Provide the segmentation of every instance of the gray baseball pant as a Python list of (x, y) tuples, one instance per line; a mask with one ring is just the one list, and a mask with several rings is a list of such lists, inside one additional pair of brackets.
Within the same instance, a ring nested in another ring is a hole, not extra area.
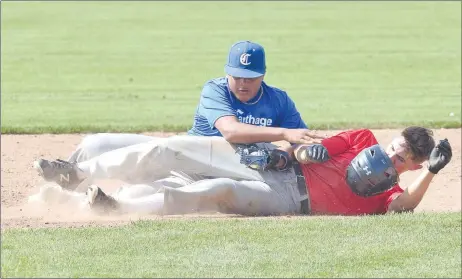
[[(67, 161), (76, 162), (83, 162), (89, 160), (102, 154), (113, 150), (151, 141), (157, 139), (157, 137), (136, 134), (116, 133), (97, 133), (85, 137), (70, 156)], [(174, 187), (181, 187), (187, 185), (201, 178), (196, 176), (187, 176), (185, 173), (177, 172), (155, 181), (143, 181), (143, 185), (134, 185), (135, 181), (126, 180), (128, 184), (121, 187), (119, 191), (123, 190), (124, 194), (139, 196), (140, 194), (147, 193), (154, 193), (160, 190), (163, 186)], [(136, 186), (136, 190), (134, 189), (130, 190), (131, 186)]]
[[(87, 161), (78, 163), (78, 167), (89, 177), (96, 179), (119, 179), (125, 181), (134, 181), (138, 183), (145, 181), (153, 181), (168, 176), (172, 169), (181, 171), (187, 174), (194, 174), (213, 179), (201, 180), (175, 190), (169, 187), (165, 188), (165, 203), (167, 211), (178, 212), (187, 212), (196, 211), (202, 206), (216, 206), (221, 204), (220, 209), (226, 208), (236, 213), (256, 215), (279, 214), (299, 212), (301, 196), (298, 191), (296, 179), (293, 170), (284, 172), (272, 171), (255, 171), (240, 163), (239, 155), (235, 153), (235, 146), (229, 143), (221, 137), (173, 136), (168, 138), (159, 138), (146, 142), (129, 146), (104, 153)], [(124, 208), (134, 208), (133, 204), (149, 204), (151, 195), (135, 202), (130, 203), (130, 199), (125, 200), (127, 204), (133, 205)], [(271, 144), (260, 144), (269, 149), (276, 148)], [(186, 197), (191, 202), (185, 203), (182, 197)], [(156, 197), (156, 201), (162, 200), (159, 193)], [(176, 205), (183, 207), (176, 210)]]

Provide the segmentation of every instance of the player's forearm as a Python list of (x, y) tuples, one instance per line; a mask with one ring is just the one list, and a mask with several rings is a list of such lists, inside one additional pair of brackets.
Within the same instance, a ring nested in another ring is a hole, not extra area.
[(224, 131), (220, 131), (226, 140), (231, 143), (244, 143), (267, 142), (272, 142), (284, 140), (284, 128), (268, 127), (257, 126), (243, 123), (236, 122), (222, 129)]
[(391, 211), (395, 211), (412, 210), (418, 206), (426, 192), (435, 174), (434, 174), (427, 170), (424, 170), (418, 178), (408, 187), (405, 190), (396, 200), (394, 200), (390, 206), (391, 207)]

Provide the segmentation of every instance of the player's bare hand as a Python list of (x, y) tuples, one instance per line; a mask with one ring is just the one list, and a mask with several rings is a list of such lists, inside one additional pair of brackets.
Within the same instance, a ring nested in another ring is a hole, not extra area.
[(327, 135), (324, 134), (324, 135), (314, 130), (304, 129), (286, 129), (284, 132), (284, 139), (289, 142), (291, 143), (306, 144), (312, 144), (321, 143), (323, 139), (327, 138)]

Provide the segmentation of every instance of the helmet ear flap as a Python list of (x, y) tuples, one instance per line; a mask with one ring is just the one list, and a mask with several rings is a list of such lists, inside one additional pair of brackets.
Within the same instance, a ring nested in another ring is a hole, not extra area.
[(393, 176), (395, 172), (394, 168), (391, 167), (387, 168), (384, 172), (384, 174), (387, 178), (392, 179)]

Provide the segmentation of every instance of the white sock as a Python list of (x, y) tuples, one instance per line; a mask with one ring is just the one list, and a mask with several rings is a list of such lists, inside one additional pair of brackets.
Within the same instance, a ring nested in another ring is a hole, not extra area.
[(122, 212), (127, 213), (133, 213), (156, 214), (162, 214), (164, 205), (164, 193), (157, 193), (151, 195), (137, 198), (133, 199), (119, 199), (118, 201)]

